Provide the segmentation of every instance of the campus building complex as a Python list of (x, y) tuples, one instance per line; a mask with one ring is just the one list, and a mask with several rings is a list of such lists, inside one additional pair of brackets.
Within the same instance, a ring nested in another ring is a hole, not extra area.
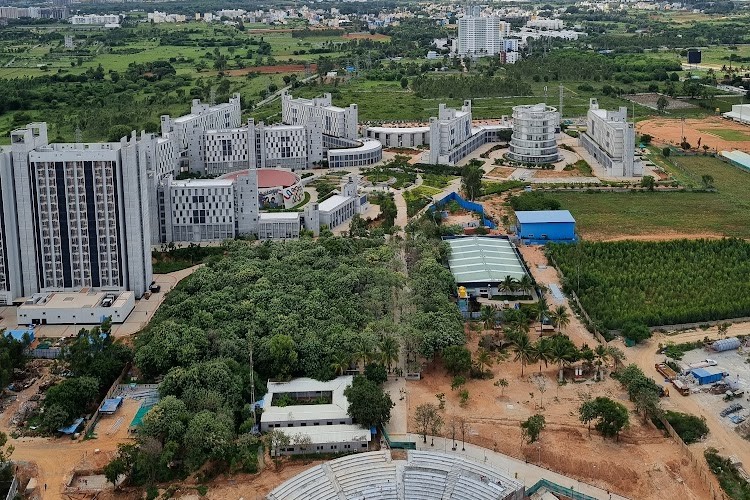
[(305, 125), (314, 120), (320, 121), (324, 135), (330, 138), (341, 138), (356, 141), (358, 137), (358, 109), (355, 103), (346, 108), (337, 107), (332, 105), (332, 100), (330, 92), (320, 97), (312, 99), (294, 98), (285, 91), (282, 95), (282, 121), (289, 125)]
[[(114, 294), (132, 292), (139, 299), (152, 283), (151, 246), (162, 243), (215, 241), (247, 235), (278, 239), (297, 238), (303, 228), (318, 234), (321, 224), (334, 228), (366, 208), (367, 200), (357, 194), (358, 179), (351, 176), (339, 192), (321, 203), (310, 203), (301, 211), (270, 213), (260, 210), (274, 208), (292, 209), (305, 201), (304, 182), (291, 170), (310, 167), (323, 160), (322, 129), (320, 116), (296, 125), (265, 126), (250, 119), (245, 127), (240, 127), (240, 95), (235, 95), (226, 103), (210, 107), (195, 99), (188, 115), (174, 118), (162, 116), (162, 135), (134, 133), (118, 142), (49, 144), (46, 123), (33, 123), (11, 133), (11, 145), (0, 149), (0, 303), (8, 304), (21, 297), (32, 297), (33, 305), (53, 303), (44, 298), (54, 293), (84, 292)], [(379, 142), (366, 139), (334, 156), (343, 167), (379, 161), (382, 148)], [(99, 296), (71, 296), (90, 313), (99, 314)], [(178, 180), (179, 174), (188, 171), (210, 177)], [(59, 318), (27, 317), (31, 320), (53, 321)], [(75, 315), (68, 312), (59, 314), (61, 320)]]
[(11, 133), (11, 146), (0, 151), (0, 192), (2, 196), (1, 257), (0, 302), (9, 303), (15, 298), (45, 292), (94, 288), (110, 291), (132, 291), (139, 297), (145, 292), (152, 279), (150, 218), (147, 188), (156, 139), (152, 136), (123, 138), (120, 142), (92, 144), (49, 144), (46, 123), (34, 123)]
[(556, 109), (541, 103), (534, 105), (523, 105), (513, 107), (513, 132), (507, 157), (511, 160), (527, 164), (546, 164), (553, 163), (559, 160), (559, 156), (556, 138), (556, 132), (559, 126), (559, 115)]
[(478, 148), (486, 143), (499, 141), (501, 130), (510, 128), (510, 124), (504, 116), (499, 125), (484, 125), (477, 127), (472, 127), (471, 100), (466, 100), (460, 110), (448, 108), (444, 104), (440, 104), (438, 117), (430, 118), (429, 137), (430, 148), (428, 161), (432, 164), (443, 164), (454, 165)]
[(606, 169), (607, 174), (615, 176), (630, 177), (642, 174), (642, 167), (634, 161), (635, 145), (635, 130), (633, 124), (627, 122), (627, 107), (620, 107), (618, 111), (609, 111), (599, 108), (597, 100), (592, 97), (587, 117), (587, 130), (579, 136), (579, 142), (594, 159)]

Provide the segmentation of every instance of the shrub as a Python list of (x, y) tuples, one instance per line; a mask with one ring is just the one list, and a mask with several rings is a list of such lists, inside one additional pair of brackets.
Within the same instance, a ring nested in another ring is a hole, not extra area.
[(665, 411), (664, 416), (680, 437), (686, 444), (691, 444), (697, 442), (704, 436), (708, 434), (709, 430), (704, 417), (699, 417), (694, 415), (672, 411)]

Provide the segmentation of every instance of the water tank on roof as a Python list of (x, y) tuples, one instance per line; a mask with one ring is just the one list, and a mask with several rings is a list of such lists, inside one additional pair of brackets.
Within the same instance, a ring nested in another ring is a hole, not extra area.
[(736, 349), (740, 348), (741, 342), (737, 337), (729, 337), (731, 338), (722, 339), (714, 342), (712, 345), (713, 350), (718, 352)]

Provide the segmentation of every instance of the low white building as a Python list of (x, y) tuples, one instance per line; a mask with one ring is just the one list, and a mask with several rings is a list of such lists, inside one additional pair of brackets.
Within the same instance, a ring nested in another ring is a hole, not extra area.
[(377, 140), (385, 147), (400, 147), (413, 148), (429, 144), (430, 138), (430, 126), (414, 127), (392, 127), (370, 126), (365, 129), (366, 137)]
[(736, 121), (740, 123), (750, 124), (750, 104), (742, 104), (738, 105), (732, 105), (732, 111), (725, 113), (723, 113), (723, 117)]
[(276, 428), (297, 428), (344, 425), (348, 426), (352, 424), (352, 419), (348, 414), (348, 401), (343, 391), (353, 382), (353, 376), (342, 376), (329, 381), (320, 381), (309, 378), (302, 378), (294, 379), (288, 382), (275, 382), (269, 381), (267, 385), (268, 391), (263, 400), (263, 412), (261, 416), (261, 432), (267, 432)]
[(631, 177), (642, 174), (642, 167), (636, 169), (635, 154), (635, 126), (627, 121), (627, 107), (620, 107), (618, 111), (609, 111), (599, 108), (597, 100), (593, 97), (590, 101), (590, 108), (587, 114), (587, 131), (579, 135), (579, 142), (593, 158), (603, 166), (609, 175), (621, 177)]
[(262, 240), (269, 239), (278, 240), (299, 238), (301, 222), (299, 212), (264, 212), (259, 214), (258, 221), (258, 238)]
[(74, 25), (119, 25), (120, 21), (120, 16), (116, 14), (102, 15), (91, 14), (87, 15), (76, 15), (70, 17), (69, 22)]
[(79, 292), (54, 292), (38, 293), (33, 295), (17, 308), (17, 321), (18, 325), (89, 324), (99, 324), (108, 317), (116, 324), (123, 323), (135, 307), (135, 296), (133, 292), (107, 291), (97, 291), (90, 289), (84, 289)]
[(277, 451), (279, 455), (287, 455), (321, 453), (348, 453), (364, 451), (368, 451), (369, 444), (372, 438), (370, 431), (357, 425), (333, 425), (329, 426), (299, 427), (281, 429), (290, 439), (290, 444)]
[(564, 26), (563, 20), (559, 19), (533, 18), (526, 22), (526, 26), (530, 28), (550, 30), (562, 30)]

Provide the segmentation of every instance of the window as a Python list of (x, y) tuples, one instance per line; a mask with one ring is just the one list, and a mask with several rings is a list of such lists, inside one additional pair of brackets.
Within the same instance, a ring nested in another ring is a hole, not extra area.
[(328, 425), (333, 425), (333, 422), (331, 421), (329, 421), (325, 424)]

